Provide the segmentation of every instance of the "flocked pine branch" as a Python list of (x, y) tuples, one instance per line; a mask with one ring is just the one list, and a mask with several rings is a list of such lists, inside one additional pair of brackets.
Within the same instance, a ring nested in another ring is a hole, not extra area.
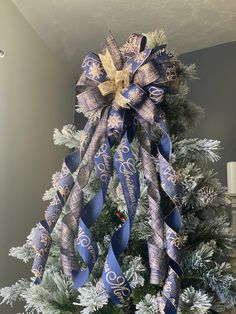
[(224, 310), (228, 308), (232, 308), (236, 305), (236, 301), (235, 290), (236, 286), (235, 284), (236, 278), (231, 272), (230, 274), (231, 267), (229, 263), (223, 262), (221, 263), (215, 263), (208, 271), (204, 272), (203, 271), (202, 277), (205, 284), (205, 287), (210, 287), (215, 294), (215, 301), (213, 304), (213, 306), (215, 302), (217, 304), (219, 303), (224, 304)]
[(73, 287), (73, 283), (70, 278), (65, 277), (62, 273), (57, 271), (52, 267), (51, 267), (46, 270), (42, 284), (36, 285), (32, 283), (29, 288), (22, 293), (22, 296), (26, 301), (25, 309), (27, 313), (34, 313), (35, 310), (37, 314), (38, 313), (51, 314), (64, 314), (81, 313), (77, 309), (73, 302), (78, 295), (78, 291)]
[(180, 167), (177, 171), (177, 173), (181, 181), (183, 189), (183, 204), (186, 210), (187, 209), (201, 210), (205, 207), (209, 207), (214, 209), (222, 211), (222, 207), (225, 207), (229, 205), (229, 197), (226, 193), (226, 188), (222, 186), (219, 180), (214, 172), (210, 170), (204, 170), (204, 174), (201, 168), (194, 163), (187, 163), (184, 167)]
[(30, 284), (31, 283), (27, 280), (25, 279), (21, 279), (11, 286), (7, 287), (5, 287), (0, 289), (0, 295), (2, 298), (1, 304), (5, 303), (10, 305), (12, 306), (15, 301), (20, 300), (18, 301), (23, 301), (24, 299), (25, 298), (21, 295), (29, 288)]
[(26, 263), (31, 259), (33, 259), (34, 258), (36, 254), (32, 247), (29, 243), (26, 243), (21, 246), (16, 247), (12, 247), (9, 252), (9, 256), (16, 257), (16, 258), (21, 260)]
[[(131, 237), (137, 240), (139, 239), (142, 240), (146, 240), (146, 241), (151, 237), (153, 233), (151, 225), (151, 217), (147, 215), (146, 217), (140, 215), (138, 220), (137, 218), (134, 223), (133, 230)], [(142, 219), (141, 217), (142, 217), (144, 218)]]
[(55, 146), (56, 145), (64, 145), (70, 148), (75, 148), (79, 147), (81, 139), (82, 137), (82, 140), (84, 136), (83, 131), (79, 130), (77, 131), (75, 126), (70, 124), (63, 126), (62, 130), (60, 132), (56, 127), (54, 130), (53, 137)]
[(184, 80), (185, 82), (192, 79), (198, 79), (197, 73), (197, 69), (195, 64), (186, 65), (181, 62), (179, 62), (179, 70), (180, 80)]
[(29, 235), (27, 236), (26, 241), (22, 246), (14, 247), (12, 247), (9, 251), (9, 256), (15, 257), (20, 260), (21, 260), (26, 263), (29, 262), (30, 259), (34, 258), (36, 254), (34, 250), (31, 245), (31, 243), (35, 229), (33, 227)]
[(200, 290), (195, 290), (195, 288), (191, 286), (183, 290), (180, 296), (180, 302), (178, 314), (203, 314), (210, 313), (208, 312), (212, 305), (212, 297), (205, 293), (204, 291)]
[(189, 92), (190, 88), (189, 90), (188, 84), (187, 86), (184, 82), (180, 82), (179, 84), (178, 93), (178, 97), (182, 97), (183, 98), (187, 96)]
[(184, 277), (185, 281), (192, 280), (198, 285), (208, 290), (215, 292), (220, 301), (226, 304), (229, 303), (232, 305), (233, 300), (226, 300), (226, 296), (232, 295), (231, 289), (235, 282), (235, 278), (230, 271), (231, 265), (225, 262), (216, 262), (219, 256), (216, 253), (217, 245), (216, 247), (216, 242), (213, 240), (207, 243), (201, 244), (193, 251), (189, 251), (184, 261), (183, 270), (184, 268)]
[(56, 189), (53, 187), (49, 188), (51, 189), (45, 191), (43, 196), (42, 199), (44, 201), (48, 201), (53, 199), (56, 194)]
[(137, 304), (136, 305), (136, 309), (135, 313), (138, 314), (158, 314), (160, 313), (158, 309), (158, 297), (150, 294), (148, 294)]
[(215, 215), (213, 220), (209, 218), (207, 219), (200, 219), (190, 214), (185, 217), (184, 222), (184, 227), (185, 231), (188, 235), (188, 246), (195, 248), (199, 243), (206, 242), (213, 240), (217, 243), (217, 247), (219, 251), (223, 254), (228, 255), (236, 249), (236, 240), (232, 233), (231, 227), (226, 214), (224, 212), (223, 214)]
[(221, 149), (220, 145), (220, 141), (215, 140), (201, 139), (195, 138), (191, 138), (189, 139), (184, 139), (179, 141), (175, 140), (173, 144), (174, 156), (177, 162), (184, 164), (188, 162), (195, 162), (197, 163), (202, 162), (206, 163), (207, 161), (216, 162), (220, 159), (219, 152)]
[(230, 205), (230, 199), (228, 194), (227, 193), (227, 188), (223, 186), (222, 185), (220, 181), (217, 177), (217, 173), (212, 170), (205, 172), (203, 180), (201, 181), (201, 185), (203, 186), (207, 186), (215, 191), (215, 194), (214, 203), (212, 204), (214, 208), (221, 207), (225, 207)]
[(234, 276), (230, 271), (230, 265), (225, 262), (216, 262), (219, 257), (217, 253), (217, 245), (215, 241), (211, 241), (204, 244), (200, 244), (199, 247), (192, 251), (188, 251), (188, 253), (184, 261), (183, 270), (184, 268), (184, 280), (188, 282), (189, 281), (195, 282), (195, 286), (196, 285), (211, 293), (214, 297), (214, 303), (222, 303), (226, 306), (224, 308), (228, 307), (232, 307), (235, 303), (236, 299), (235, 300), (234, 287), (236, 278)]
[(143, 286), (145, 281), (144, 276), (143, 276), (146, 271), (146, 269), (142, 262), (142, 258), (139, 256), (134, 256), (136, 257), (130, 256), (126, 256), (124, 260), (124, 266), (127, 270), (125, 271), (125, 275), (130, 284), (132, 288), (137, 288), (135, 287)]
[(102, 308), (108, 303), (108, 296), (105, 290), (102, 285), (102, 281), (98, 281), (95, 286), (91, 283), (88, 283), (86, 286), (79, 289), (78, 302), (74, 302), (74, 305), (80, 306), (84, 308), (79, 312), (82, 314), (88, 314), (93, 313)]
[(190, 273), (194, 270), (202, 269), (205, 268), (205, 269), (210, 265), (212, 265), (212, 260), (214, 255), (216, 251), (216, 242), (213, 240), (206, 243), (200, 244), (201, 245), (197, 247), (197, 249), (192, 251), (188, 254), (187, 255), (184, 261), (184, 268), (186, 273)]
[(92, 172), (88, 183), (85, 187), (83, 191), (84, 193), (84, 197), (86, 201), (86, 202), (92, 199), (97, 192), (98, 192), (101, 187), (99, 178), (95, 169)]
[(167, 43), (167, 37), (163, 29), (158, 31), (156, 30), (153, 32), (144, 33), (143, 35), (145, 35), (147, 39), (147, 46), (148, 48), (152, 48), (158, 45), (163, 45)]

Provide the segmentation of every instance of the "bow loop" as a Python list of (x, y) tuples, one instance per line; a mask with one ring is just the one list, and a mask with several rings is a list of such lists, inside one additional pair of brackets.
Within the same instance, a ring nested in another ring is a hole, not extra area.
[(124, 56), (125, 60), (132, 58), (137, 55), (142, 51), (145, 49), (146, 43), (146, 38), (144, 35), (140, 34), (132, 33), (134, 34), (131, 34), (124, 45), (123, 44)]
[(106, 39), (105, 46), (111, 55), (112, 57), (112, 59), (117, 70), (121, 70), (123, 67), (123, 59), (119, 48), (111, 32), (110, 32), (107, 37)]
[(130, 58), (126, 61), (124, 65), (124, 69), (128, 71), (133, 74), (137, 71), (148, 58), (150, 55), (152, 51), (152, 49), (145, 49), (145, 50), (139, 53), (138, 53), (131, 58)]
[(108, 49), (106, 48), (104, 53), (103, 54), (99, 54), (99, 57), (101, 61), (101, 63), (107, 75), (107, 76), (110, 80), (114, 80), (116, 72), (117, 72), (117, 68), (116, 67), (112, 56)]
[(97, 55), (91, 52), (89, 52), (83, 62), (81, 66), (84, 72), (85, 76), (92, 80), (99, 82), (102, 82), (106, 80), (106, 76), (107, 76), (104, 68), (103, 67), (101, 62)]
[(141, 66), (136, 72), (133, 79), (133, 82), (138, 85), (142, 87), (150, 84), (158, 80), (160, 76), (158, 69), (156, 68), (152, 62), (148, 62)]

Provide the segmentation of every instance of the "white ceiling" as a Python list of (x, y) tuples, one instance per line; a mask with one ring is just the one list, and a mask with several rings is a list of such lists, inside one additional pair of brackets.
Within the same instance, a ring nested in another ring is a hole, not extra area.
[(101, 44), (110, 29), (114, 34), (119, 44), (123, 43), (130, 33), (135, 32), (145, 32), (152, 31), (156, 29), (164, 29), (168, 36), (168, 43), (175, 52), (180, 53), (187, 52), (219, 44), (236, 40), (236, 0), (33, 0), (12, 0), (24, 16), (48, 46), (56, 52), (60, 57), (69, 62), (75, 72), (80, 71), (80, 64), (89, 49), (97, 53), (100, 49)]

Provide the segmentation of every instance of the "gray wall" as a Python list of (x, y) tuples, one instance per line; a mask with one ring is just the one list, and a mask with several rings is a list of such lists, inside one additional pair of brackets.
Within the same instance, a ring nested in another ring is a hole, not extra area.
[[(50, 187), (51, 174), (60, 169), (63, 158), (67, 150), (53, 145), (52, 136), (54, 127), (60, 128), (65, 124), (72, 122), (74, 105), (74, 79), (67, 67), (48, 49), (39, 37), (14, 6), (10, 0), (0, 0), (0, 49), (5, 49), (6, 57), (0, 60), (0, 144), (1, 148), (0, 163), (0, 211), (1, 215), (0, 224), (0, 286), (10, 285), (18, 279), (31, 276), (30, 264), (25, 264), (7, 255), (10, 247), (22, 245), (31, 228), (43, 218), (43, 214), (46, 203), (42, 202), (41, 198), (45, 190)], [(13, 309), (0, 305), (0, 312), (5, 314), (23, 312), (20, 306)]]
[(227, 181), (226, 170), (226, 165), (227, 161), (236, 161), (236, 58), (236, 42), (233, 42), (213, 47), (196, 51), (181, 55), (180, 58), (185, 64), (195, 63), (197, 67), (198, 71), (199, 80), (192, 81), (190, 85), (191, 91), (189, 97), (193, 102), (202, 106), (205, 111), (205, 117), (192, 135), (202, 138), (216, 139), (220, 140), (223, 148), (221, 152), (221, 160), (214, 165), (214, 169), (218, 172), (222, 183), (226, 185)]

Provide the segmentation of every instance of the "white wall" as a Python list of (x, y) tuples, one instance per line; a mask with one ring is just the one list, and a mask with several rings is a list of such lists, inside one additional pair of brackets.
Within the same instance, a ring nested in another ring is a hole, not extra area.
[[(0, 286), (10, 285), (19, 278), (26, 276), (30, 277), (30, 265), (25, 265), (20, 261), (8, 256), (8, 251), (11, 246), (17, 246), (22, 244), (30, 230), (42, 217), (46, 204), (41, 201), (42, 194), (50, 185), (51, 174), (60, 169), (62, 158), (68, 152), (63, 148), (53, 146), (52, 135), (54, 127), (60, 128), (65, 124), (73, 122), (74, 91), (74, 79), (66, 65), (60, 61), (54, 56), (19, 12), (10, 0), (0, 0), (0, 49), (6, 50), (6, 57), (0, 60), (0, 143), (1, 147), (0, 162), (0, 249)], [(8, 307), (0, 306), (0, 313), (13, 313), (22, 312), (21, 307), (17, 307), (12, 310)]]

